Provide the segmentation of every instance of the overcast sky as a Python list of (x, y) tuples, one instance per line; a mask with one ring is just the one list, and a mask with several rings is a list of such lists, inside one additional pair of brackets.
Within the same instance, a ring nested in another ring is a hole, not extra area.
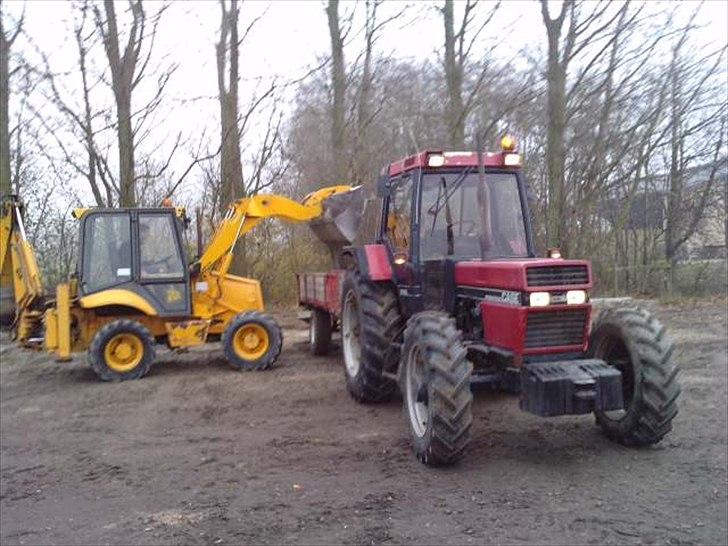
[[(220, 10), (218, 2), (216, 1), (172, 2), (164, 16), (158, 39), (156, 58), (160, 66), (172, 62), (180, 64), (167, 90), (168, 106), (175, 104), (175, 109), (165, 111), (150, 142), (163, 151), (179, 130), (190, 138), (206, 129), (213, 139), (219, 130), (214, 45), (218, 37)], [(275, 76), (286, 82), (300, 77), (329, 52), (329, 39), (323, 1), (285, 1), (243, 2), (240, 25), (243, 29), (251, 19), (264, 13), (241, 50), (241, 102), (246, 103), (255, 92), (257, 85)], [(52, 67), (57, 72), (68, 71), (71, 75), (78, 60), (71, 32), (71, 3), (60, 1), (30, 0), (23, 2), (12, 0), (2, 5), (11, 19), (17, 19), (25, 6), (26, 33), (38, 47), (49, 54)], [(411, 59), (436, 58), (443, 39), (442, 22), (435, 3), (418, 2), (401, 21), (389, 26), (379, 44), (380, 51)], [(544, 49), (545, 35), (538, 3), (534, 1), (505, 1), (493, 24), (495, 29), (510, 29), (502, 45), (502, 58), (509, 58), (524, 48), (535, 51)], [(728, 1), (712, 0), (703, 5), (698, 22), (704, 26), (701, 36), (706, 45), (725, 46), (728, 42)], [(646, 9), (658, 17), (673, 3), (651, 2)], [(387, 1), (382, 9), (383, 16), (400, 10), (404, 3)], [(355, 8), (358, 16), (363, 16), (363, 3), (356, 7), (353, 3), (343, 2), (340, 9), (344, 13)], [(18, 48), (32, 59), (34, 53), (28, 43), (19, 40)], [(358, 46), (355, 40), (346, 51), (350, 61), (356, 54)], [(152, 12), (161, 4), (147, 0), (147, 10)], [(687, 2), (684, 6), (686, 14), (696, 4)], [(559, 9), (559, 2), (553, 2), (552, 11)], [(128, 3), (122, 2), (117, 9), (125, 8)], [(180, 164), (188, 162), (189, 158), (180, 158)], [(192, 102), (188, 101), (198, 97), (208, 97)]]

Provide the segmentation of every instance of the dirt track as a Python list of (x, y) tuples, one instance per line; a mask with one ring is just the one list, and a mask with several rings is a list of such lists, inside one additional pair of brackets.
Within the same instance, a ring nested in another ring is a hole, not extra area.
[(277, 368), (268, 372), (237, 373), (227, 368), (217, 347), (213, 353), (164, 354), (144, 380), (119, 384), (98, 383), (82, 358), (63, 366), (40, 354), (18, 350), (2, 338), (0, 437), (1, 447), (0, 540), (3, 544), (112, 543), (431, 543), (725, 543), (728, 531), (727, 460), (726, 308), (723, 302), (654, 308), (678, 342), (678, 356), (683, 366), (681, 412), (675, 422), (675, 431), (659, 447), (635, 450), (614, 445), (601, 436), (590, 417), (545, 420), (519, 412), (514, 397), (485, 393), (476, 396), (472, 447), (464, 463), (446, 470), (428, 469), (415, 461), (408, 446), (406, 426), (398, 400), (375, 406), (356, 405), (345, 393), (338, 353), (326, 358), (311, 358), (306, 351), (306, 332), (292, 319), (285, 320), (286, 344)]

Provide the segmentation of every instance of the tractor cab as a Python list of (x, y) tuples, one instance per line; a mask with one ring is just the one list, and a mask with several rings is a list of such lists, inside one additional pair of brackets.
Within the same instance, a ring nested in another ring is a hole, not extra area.
[(170, 207), (156, 208), (110, 209), (81, 209), (75, 213), (80, 219), (80, 243), (76, 274), (81, 306), (97, 307), (108, 305), (120, 308), (119, 302), (148, 314), (162, 316), (188, 315), (191, 311), (191, 301), (189, 290), (189, 275), (182, 242), (182, 231), (184, 227), (184, 210)]
[(477, 152), (441, 152), (425, 151), (391, 164), (383, 173), (378, 188), (382, 203), (380, 227), (377, 239), (386, 246), (391, 256), (395, 281), (401, 288), (401, 302), (409, 314), (431, 304), (443, 302), (443, 298), (452, 298), (455, 294), (445, 293), (445, 276), (452, 276), (455, 263), (466, 261), (513, 260), (535, 258), (526, 187), (520, 168), (520, 157), (509, 143), (500, 153), (484, 153), (480, 159)]

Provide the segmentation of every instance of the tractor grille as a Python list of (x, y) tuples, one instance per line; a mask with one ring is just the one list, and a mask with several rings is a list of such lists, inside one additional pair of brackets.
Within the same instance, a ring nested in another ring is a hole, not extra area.
[(557, 266), (531, 267), (527, 268), (527, 282), (529, 287), (547, 286), (574, 285), (587, 284), (589, 280), (587, 266), (585, 265), (575, 265), (571, 266)]
[(586, 326), (587, 314), (585, 309), (565, 311), (529, 313), (527, 319), (527, 326), (524, 346), (528, 349), (532, 348), (574, 345), (582, 345)]

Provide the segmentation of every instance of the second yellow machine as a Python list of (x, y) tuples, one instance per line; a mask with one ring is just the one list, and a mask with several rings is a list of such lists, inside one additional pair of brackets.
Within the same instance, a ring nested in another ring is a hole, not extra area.
[(273, 364), (281, 351), (282, 333), (274, 319), (264, 312), (262, 292), (258, 281), (229, 274), (236, 242), (265, 218), (276, 217), (296, 222), (321, 221), (326, 217), (324, 203), (329, 196), (350, 192), (350, 186), (331, 186), (309, 195), (300, 203), (275, 195), (259, 195), (239, 200), (231, 205), (206, 248), (190, 267), (186, 262), (182, 236), (185, 218), (183, 209), (169, 207), (121, 209), (79, 209), (73, 214), (79, 219), (79, 248), (76, 272), (71, 281), (57, 285), (55, 299), (44, 298), (34, 253), (25, 236), (20, 203), (13, 195), (3, 198), (0, 237), (0, 267), (4, 292), (14, 294), (14, 329), (17, 340), (27, 346), (43, 346), (60, 360), (69, 360), (73, 352), (88, 350), (89, 364), (102, 380), (123, 380), (140, 378), (148, 372), (155, 357), (155, 342), (165, 342), (171, 348), (190, 347), (221, 338), (225, 358), (236, 369), (265, 369)]

